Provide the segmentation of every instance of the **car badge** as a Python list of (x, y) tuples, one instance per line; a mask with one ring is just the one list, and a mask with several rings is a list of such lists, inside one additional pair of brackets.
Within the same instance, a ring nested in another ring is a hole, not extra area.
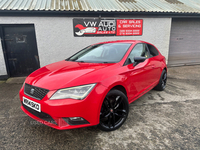
[(30, 91), (31, 94), (34, 94), (34, 90), (33, 87)]

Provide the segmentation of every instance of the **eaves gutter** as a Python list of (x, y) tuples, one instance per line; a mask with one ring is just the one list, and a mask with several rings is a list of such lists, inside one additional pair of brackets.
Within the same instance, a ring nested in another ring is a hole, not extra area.
[(126, 11), (122, 12), (116, 11), (56, 11), (38, 10), (0, 10), (0, 16), (23, 16), (28, 17), (26, 16), (35, 17), (77, 17), (114, 17), (112, 18), (121, 17), (129, 18), (140, 17), (146, 17), (165, 18), (169, 18), (167, 17), (176, 18), (200, 18), (200, 13), (191, 13), (183, 12), (185, 13), (175, 12), (143, 12), (139, 11), (131, 12)]

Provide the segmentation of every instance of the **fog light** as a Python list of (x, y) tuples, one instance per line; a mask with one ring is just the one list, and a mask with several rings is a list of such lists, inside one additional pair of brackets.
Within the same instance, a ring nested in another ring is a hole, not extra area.
[(83, 118), (79, 117), (71, 117), (69, 118), (61, 118), (64, 120), (70, 125), (79, 125), (84, 124), (88, 124), (90, 123)]

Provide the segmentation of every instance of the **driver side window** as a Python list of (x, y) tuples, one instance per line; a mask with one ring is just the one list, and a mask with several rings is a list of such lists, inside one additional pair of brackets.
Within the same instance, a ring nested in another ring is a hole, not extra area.
[(128, 57), (126, 63), (127, 64), (135, 63), (134, 62), (134, 57), (144, 57), (149, 58), (149, 54), (148, 50), (146, 46), (146, 44), (142, 43), (138, 43), (140, 44), (135, 45)]

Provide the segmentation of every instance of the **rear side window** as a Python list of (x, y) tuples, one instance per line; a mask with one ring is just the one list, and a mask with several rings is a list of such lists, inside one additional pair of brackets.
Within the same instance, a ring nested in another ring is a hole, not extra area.
[(157, 50), (153, 45), (147, 44), (148, 50), (149, 48), (150, 56), (151, 57), (153, 57), (159, 55), (158, 51)]

